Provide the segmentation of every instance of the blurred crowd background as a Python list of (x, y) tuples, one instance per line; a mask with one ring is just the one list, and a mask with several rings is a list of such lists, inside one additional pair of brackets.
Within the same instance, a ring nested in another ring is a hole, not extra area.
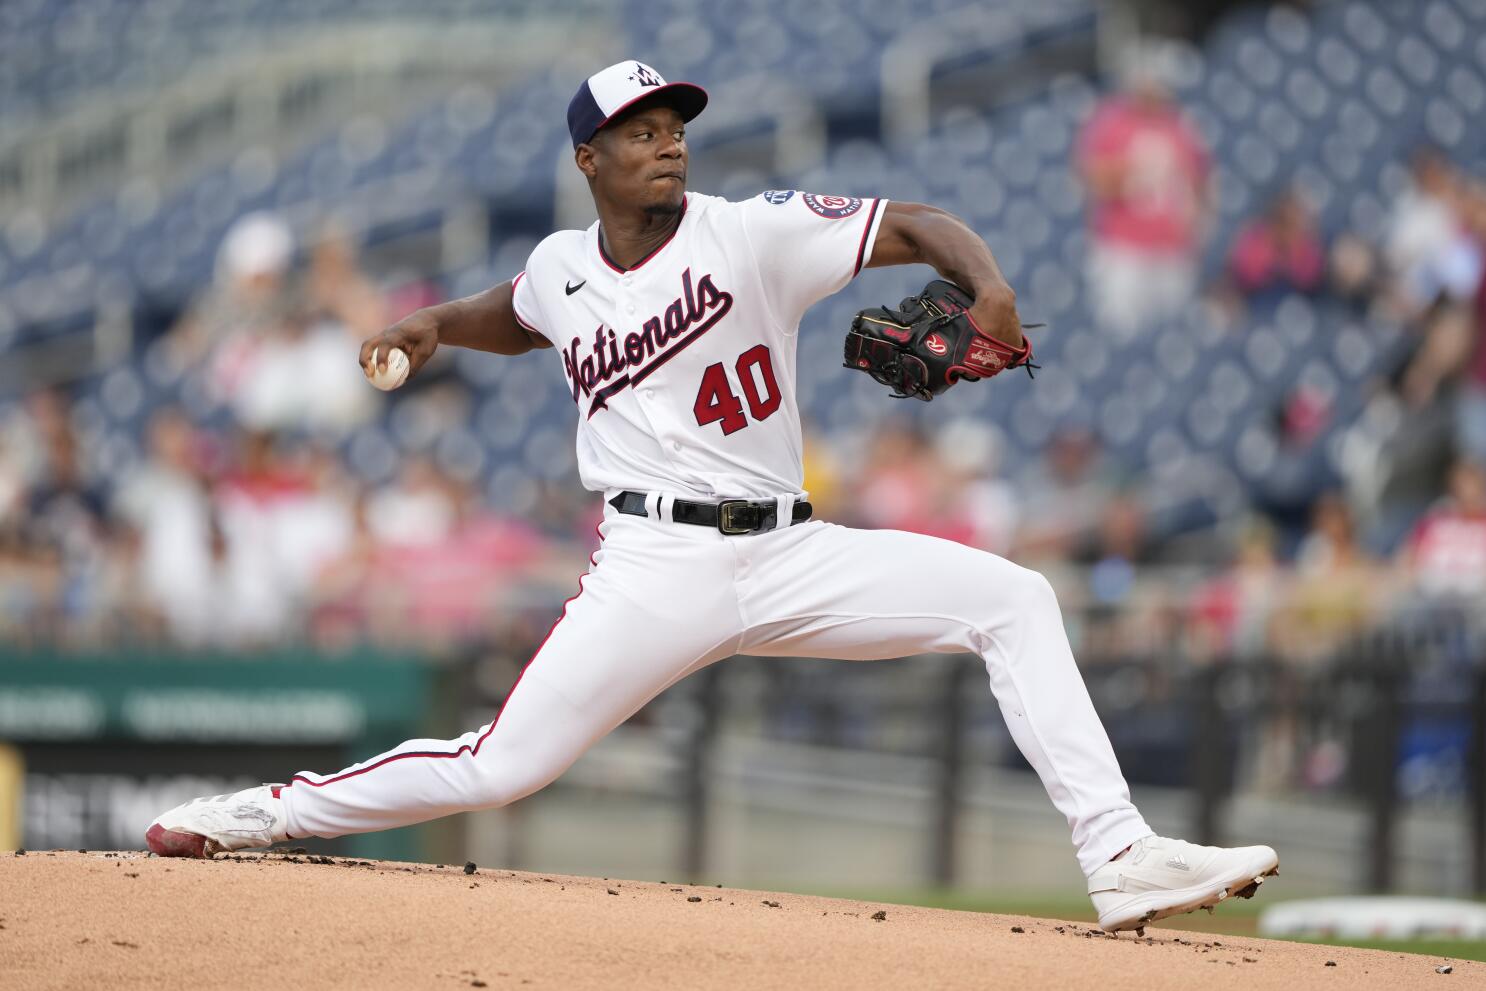
[[(1486, 300), (1486, 189), (1473, 119), (1484, 103), (1478, 5), (1246, 5), (1197, 40), (1133, 43), (1105, 73), (1051, 72), (1044, 85), (1008, 104), (992, 87), (930, 102), (930, 154), (893, 161), (892, 136), (831, 141), (816, 167), (791, 175), (740, 166), (702, 189), (741, 195), (773, 185), (931, 201), (967, 216), (1002, 257), (1027, 314), (1050, 322), (1035, 342), (1048, 368), (1036, 384), (998, 382), (924, 411), (885, 402), (831, 361), (846, 311), (907, 290), (918, 275), (896, 274), (853, 286), (806, 318), (801, 401), (811, 417), (808, 489), (825, 519), (934, 533), (1058, 572), (1069, 604), (1125, 614), (1149, 634), (1147, 608), (1175, 611), (1212, 652), (1273, 650), (1302, 662), (1420, 602), (1472, 611), (1486, 602)], [(504, 90), (469, 84), (396, 122), (358, 115), (311, 153), (237, 149), (226, 172), (168, 185), (142, 175), (48, 215), (23, 202), (5, 217), (0, 292), (12, 376), (0, 449), (0, 621), (8, 639), (70, 643), (158, 640), (224, 648), (390, 636), (437, 642), (485, 636), (510, 597), (569, 582), (587, 555), (599, 500), (578, 490), (559, 375), (537, 354), (506, 371), (498, 358), (452, 355), (391, 401), (366, 387), (354, 358), (359, 341), (416, 308), (512, 276), (550, 221), (562, 118), (513, 107)], [(85, 2), (8, 4), (7, 114), (13, 134), (113, 94), (61, 70), (146, 17), (172, 23), (184, 7)], [(465, 203), (489, 244), (474, 264), (450, 271), (436, 246), (388, 254), (411, 234), (361, 213), (356, 193), (410, 154), (432, 160), (437, 182), (476, 188), (505, 179), (509, 157), (536, 160), (517, 192), (543, 220), (506, 223), (499, 204)], [(679, 7), (628, 39), (666, 71), (712, 85), (721, 110), (749, 100), (748, 87), (694, 52), (700, 20)], [(86, 319), (126, 322), (126, 348), (104, 361), (48, 367), (41, 349), (67, 335), (67, 309)], [(806, 17), (763, 4), (712, 46), (746, 46), (754, 22), (773, 23), (783, 63), (809, 42), (799, 21), (836, 18), (867, 33), (871, 11), (844, 6)], [(29, 74), (25, 46), (65, 56)], [(708, 120), (701, 121), (696, 158), (708, 163)], [(511, 86), (563, 88), (567, 74)], [(295, 188), (305, 167), (324, 190)], [(451, 130), (465, 140), (429, 148)], [(99, 306), (100, 282), (118, 294)]]
[[(1042, 372), (963, 387), (929, 406), (899, 402), (840, 366), (840, 338), (854, 310), (907, 296), (928, 273), (874, 270), (805, 317), (799, 359), (810, 496), (823, 519), (930, 533), (1005, 555), (1051, 575), (1085, 669), (1135, 663), (1170, 673), (1249, 663), (1314, 676), (1392, 639), (1411, 671), (1453, 691), (1480, 671), (1486, 583), (1486, 41), (1482, 0), (1189, 4), (930, 0), (730, 3), (726, 18), (687, 2), (218, 3), (12, 0), (0, 9), (0, 639), (20, 648), (169, 647), (209, 655), (300, 645), (331, 654), (369, 642), (499, 665), (504, 680), (536, 645), (584, 566), (601, 506), (575, 479), (572, 408), (553, 357), (442, 353), (410, 387), (385, 396), (367, 386), (355, 361), (359, 341), (416, 308), (509, 279), (550, 229), (592, 221), (564, 148), (563, 108), (578, 78), (626, 54), (710, 88), (713, 104), (692, 130), (693, 189), (741, 198), (771, 187), (926, 201), (963, 215), (995, 250), (1029, 320)], [(1252, 764), (1266, 788), (1328, 789), (1344, 779), (1345, 734), (1299, 731), (1294, 723), (1267, 731), (1291, 756)], [(1415, 777), (1418, 795), (1466, 792), (1464, 731), (1417, 747), (1451, 769)], [(819, 729), (820, 712), (782, 698), (767, 718), (805, 738), (853, 739), (871, 731)]]

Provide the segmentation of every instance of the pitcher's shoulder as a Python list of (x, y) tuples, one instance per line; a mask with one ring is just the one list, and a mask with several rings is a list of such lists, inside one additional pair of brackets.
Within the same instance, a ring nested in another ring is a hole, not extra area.
[(716, 226), (732, 224), (752, 227), (783, 204), (797, 195), (793, 191), (767, 190), (742, 199), (732, 200), (719, 196), (688, 194), (688, 215), (695, 215), (701, 222)]
[(767, 189), (737, 200), (727, 200), (721, 197), (708, 197), (727, 209), (741, 213), (749, 213), (757, 210), (783, 206), (799, 196), (798, 191), (787, 189)]
[(534, 264), (549, 264), (580, 255), (596, 230), (597, 224), (586, 230), (570, 229), (560, 230), (550, 234), (537, 244), (529, 256), (528, 269)]

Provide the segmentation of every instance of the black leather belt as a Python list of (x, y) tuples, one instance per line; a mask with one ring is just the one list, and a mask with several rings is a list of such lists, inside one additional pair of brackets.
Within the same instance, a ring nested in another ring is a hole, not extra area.
[[(725, 535), (751, 535), (775, 529), (777, 521), (777, 503), (773, 500), (727, 500), (717, 503), (703, 503), (676, 499), (672, 505), (671, 516), (675, 522), (716, 528)], [(647, 517), (646, 494), (632, 491), (623, 491), (608, 501), (616, 510), (624, 514)], [(808, 502), (800, 501), (793, 504), (791, 525), (804, 522), (812, 516), (812, 505)]]

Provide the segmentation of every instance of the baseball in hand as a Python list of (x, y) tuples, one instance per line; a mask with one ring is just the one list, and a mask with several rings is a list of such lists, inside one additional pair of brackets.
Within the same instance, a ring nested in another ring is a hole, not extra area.
[(385, 369), (381, 367), (379, 358), (380, 349), (374, 350), (366, 372), (369, 380), (376, 388), (386, 391), (401, 386), (408, 376), (410, 365), (407, 354), (402, 349), (394, 348), (388, 352)]

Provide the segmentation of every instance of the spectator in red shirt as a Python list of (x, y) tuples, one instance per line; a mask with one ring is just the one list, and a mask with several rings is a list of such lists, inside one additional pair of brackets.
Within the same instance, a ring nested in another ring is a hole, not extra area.
[(1276, 291), (1296, 290), (1309, 293), (1319, 288), (1324, 278), (1324, 250), (1309, 210), (1295, 190), (1286, 190), (1273, 200), (1264, 215), (1249, 222), (1236, 237), (1228, 258), (1229, 274), (1235, 288), (1243, 297), (1253, 297)]
[(855, 514), (860, 524), (868, 528), (890, 528), (925, 534), (964, 543), (972, 543), (976, 534), (975, 524), (961, 498), (962, 493), (957, 477), (942, 461), (936, 449), (912, 428), (898, 427), (877, 433), (856, 486)]
[(1286, 599), (1290, 577), (1277, 560), (1277, 538), (1273, 528), (1265, 521), (1253, 520), (1238, 535), (1233, 563), (1226, 571), (1198, 585), (1190, 602), (1187, 649), (1199, 663), (1217, 659), (1257, 659), (1274, 645), (1273, 615)]
[(1126, 92), (1103, 101), (1083, 128), (1077, 147), (1078, 166), (1089, 190), (1091, 242), (1088, 258), (1088, 276), (1096, 316), (1110, 329), (1128, 334), (1175, 311), (1191, 298), (1195, 291), (1197, 254), (1205, 209), (1209, 159), (1202, 140), (1152, 74), (1143, 69)]
[(1418, 590), (1430, 598), (1486, 600), (1486, 469), (1474, 462), (1460, 460), (1450, 473), (1447, 499), (1425, 516), (1409, 538), (1405, 552), (1405, 565)]

